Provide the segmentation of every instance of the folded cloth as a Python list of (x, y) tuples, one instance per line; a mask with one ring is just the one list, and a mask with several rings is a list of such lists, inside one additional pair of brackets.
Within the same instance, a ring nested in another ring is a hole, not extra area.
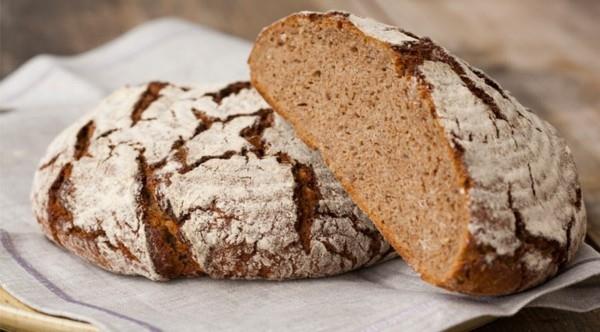
[(600, 282), (578, 283), (600, 273), (600, 255), (587, 245), (582, 246), (575, 260), (556, 277), (541, 286), (519, 294), (495, 298), (476, 298), (448, 292), (424, 283), (402, 260), (397, 259), (369, 268), (332, 278), (281, 282), (212, 280), (201, 278), (159, 283), (140, 278), (115, 275), (97, 268), (55, 246), (42, 235), (30, 211), (29, 194), (33, 173), (46, 147), (55, 135), (112, 90), (123, 85), (155, 80), (181, 82), (222, 83), (249, 78), (245, 60), (251, 46), (248, 42), (175, 19), (160, 19), (146, 24), (95, 50), (72, 57), (37, 56), (0, 83), (0, 138), (0, 285), (23, 302), (40, 311), (90, 322), (103, 330), (114, 331), (147, 330), (238, 330), (242, 331), (267, 330), (305, 331), (309, 330), (430, 331), (459, 326), (483, 317), (512, 315), (525, 306), (534, 305), (577, 311), (585, 311), (600, 307)]

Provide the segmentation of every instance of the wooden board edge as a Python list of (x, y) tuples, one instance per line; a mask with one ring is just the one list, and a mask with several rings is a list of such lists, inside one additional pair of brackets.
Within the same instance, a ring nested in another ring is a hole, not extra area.
[(98, 332), (98, 329), (91, 324), (62, 317), (53, 316), (37, 311), (21, 302), (6, 291), (0, 287), (0, 330), (15, 331), (35, 331), (58, 332), (78, 331), (87, 332)]

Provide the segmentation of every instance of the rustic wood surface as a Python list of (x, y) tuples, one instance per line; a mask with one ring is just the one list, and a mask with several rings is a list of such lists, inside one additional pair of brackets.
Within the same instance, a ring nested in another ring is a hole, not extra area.
[[(523, 103), (558, 128), (568, 142), (576, 159), (588, 215), (588, 243), (600, 244), (600, 0), (530, 0), (487, 1), (469, 0), (441, 1), (415, 1), (304, 0), (298, 1), (188, 0), (106, 0), (102, 1), (90, 0), (0, 0), (0, 78), (4, 77), (28, 59), (39, 53), (74, 54), (93, 48), (112, 39), (136, 25), (153, 18), (164, 16), (177, 16), (252, 40), (262, 27), (289, 13), (300, 10), (341, 9), (399, 26), (418, 34), (429, 36), (472, 64), (485, 70)], [(600, 310), (584, 313), (572, 313), (553, 309), (527, 308), (512, 317), (499, 319), (482, 327), (476, 331), (600, 331)]]

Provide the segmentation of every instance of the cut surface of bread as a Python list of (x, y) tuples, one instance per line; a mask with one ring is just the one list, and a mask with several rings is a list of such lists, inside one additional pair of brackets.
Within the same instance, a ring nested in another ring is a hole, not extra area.
[(308, 148), (281, 117), (274, 113), (248, 82), (239, 82), (215, 89), (153, 82), (149, 84), (119, 89), (101, 102), (95, 109), (65, 130), (52, 142), (35, 175), (32, 193), (34, 213), (46, 236), (58, 245), (104, 269), (118, 273), (143, 276), (155, 280), (205, 275), (215, 278), (251, 279), (286, 279), (330, 276), (373, 264), (396, 255), (366, 216), (350, 199), (316, 152)]
[(384, 236), (409, 264), (427, 281), (445, 288), (470, 294), (497, 295), (521, 291), (543, 282), (573, 257), (585, 234), (585, 211), (572, 157), (568, 148), (553, 127), (533, 114), (482, 72), (470, 66), (431, 41), (396, 28), (341, 12), (317, 13), (302, 12), (285, 18), (264, 29), (258, 37), (249, 59), (252, 83), (274, 109), (290, 122), (300, 137), (309, 145), (320, 151), (327, 165), (359, 206), (375, 223)]

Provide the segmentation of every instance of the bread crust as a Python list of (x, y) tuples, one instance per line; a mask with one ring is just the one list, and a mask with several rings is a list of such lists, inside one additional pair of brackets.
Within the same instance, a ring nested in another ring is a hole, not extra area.
[[(262, 84), (261, 69), (257, 64), (263, 48), (268, 48), (267, 37), (285, 33), (285, 25), (300, 26), (318, 23), (336, 26), (389, 50), (394, 54), (397, 74), (401, 77), (413, 77), (418, 84), (424, 100), (431, 103), (434, 117), (439, 125), (441, 139), (447, 142), (456, 172), (462, 180), (458, 184), (468, 201), (468, 220), (459, 254), (443, 279), (418, 270), (424, 280), (447, 289), (475, 295), (504, 295), (524, 290), (541, 283), (558, 272), (575, 254), (585, 236), (586, 216), (574, 162), (569, 149), (551, 125), (540, 119), (520, 104), (506, 91), (481, 71), (470, 66), (427, 38), (422, 38), (401, 29), (340, 12), (317, 13), (303, 12), (288, 16), (264, 29), (258, 37), (249, 59), (252, 83), (274, 110), (291, 123), (300, 138), (313, 148), (320, 148), (318, 140), (307, 124), (297, 121), (290, 115), (294, 110), (284, 108), (268, 87)], [(393, 230), (387, 227), (370, 208), (372, 202), (361, 200), (360, 188), (354, 187), (332, 168), (333, 172), (355, 202), (374, 222), (383, 235), (410, 265), (415, 261), (400, 244), (394, 242)], [(333, 165), (326, 153), (323, 157), (327, 165)]]
[(58, 245), (94, 264), (112, 272), (142, 276), (154, 280), (206, 275), (215, 278), (252, 279), (287, 279), (329, 276), (376, 263), (394, 256), (393, 250), (382, 238), (364, 213), (357, 208), (324, 165), (318, 153), (311, 150), (298, 139), (289, 125), (273, 112), (248, 82), (237, 82), (219, 89), (179, 86), (158, 81), (144, 85), (120, 89), (101, 102), (98, 107), (61, 133), (51, 144), (35, 175), (32, 191), (32, 202), (35, 215), (47, 237)]

